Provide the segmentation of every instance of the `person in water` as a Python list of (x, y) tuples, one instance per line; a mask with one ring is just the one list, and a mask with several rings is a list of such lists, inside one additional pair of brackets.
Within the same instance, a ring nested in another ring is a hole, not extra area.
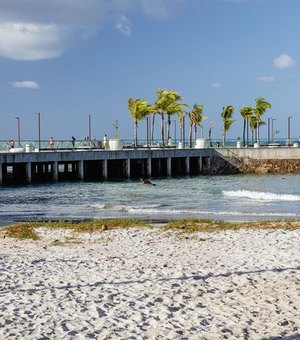
[(143, 184), (147, 184), (154, 185), (156, 184), (153, 184), (150, 180), (142, 178), (140, 178), (140, 180)]

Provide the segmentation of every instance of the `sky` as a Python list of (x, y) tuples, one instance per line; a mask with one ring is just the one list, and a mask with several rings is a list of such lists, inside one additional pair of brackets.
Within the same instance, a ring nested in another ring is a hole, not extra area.
[[(133, 124), (126, 104), (129, 97), (145, 99), (151, 104), (155, 103), (156, 90), (160, 88), (177, 91), (183, 98), (183, 102), (192, 107), (195, 103), (204, 104), (203, 114), (209, 118), (203, 123), (206, 138), (209, 126), (214, 125), (211, 138), (222, 138), (221, 112), (224, 106), (232, 105), (236, 108), (233, 117), (235, 121), (228, 131), (227, 138), (242, 136), (243, 122), (239, 110), (246, 105), (255, 106), (255, 99), (262, 96), (273, 106), (265, 114), (263, 120), (274, 119), (273, 125), (278, 137), (287, 138), (288, 116), (290, 116), (292, 138), (300, 136), (299, 92), (300, 78), (300, 19), (300, 0), (50, 0), (0, 0), (0, 140), (17, 139), (17, 125), (19, 121), (22, 140), (38, 139), (38, 112), (40, 112), (41, 138), (47, 140), (51, 137), (68, 140), (73, 136), (80, 140), (88, 136), (90, 125), (92, 138), (102, 139), (104, 134), (114, 137), (114, 122), (118, 119), (120, 139), (133, 139)], [(139, 123), (138, 138), (146, 138), (146, 120)], [(261, 136), (267, 138), (267, 124), (261, 128)], [(159, 136), (159, 120), (157, 119), (156, 135)], [(175, 121), (171, 132), (175, 138)], [(180, 133), (176, 122), (177, 138)]]

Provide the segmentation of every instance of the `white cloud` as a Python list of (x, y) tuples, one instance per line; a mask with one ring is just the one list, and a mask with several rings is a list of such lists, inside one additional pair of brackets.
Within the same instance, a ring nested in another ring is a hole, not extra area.
[(193, 3), (193, 0), (140, 0), (140, 4), (142, 8), (142, 11), (147, 15), (153, 18), (160, 19), (167, 19), (172, 17), (178, 14), (185, 6), (190, 4)]
[(115, 26), (115, 28), (119, 30), (122, 34), (128, 37), (131, 35), (131, 31), (132, 25), (131, 21), (124, 15), (122, 14), (119, 20)]
[(262, 82), (263, 83), (270, 84), (275, 82), (275, 78), (271, 76), (260, 76), (259, 78), (258, 76), (258, 81)]
[(214, 82), (210, 85), (214, 88), (220, 88), (221, 86), (222, 85), (218, 82)]
[(292, 68), (296, 66), (296, 61), (290, 57), (290, 56), (286, 54), (283, 54), (273, 60), (273, 64), (275, 68), (280, 69)]
[(131, 36), (132, 24), (128, 16), (139, 16), (144, 15), (156, 19), (167, 19), (179, 13), (187, 6), (193, 4), (196, 0), (53, 0), (49, 1), (33, 0), (22, 1), (18, 0), (0, 0), (0, 57), (22, 60), (35, 60), (59, 57), (75, 43), (83, 39), (89, 38), (105, 25), (117, 28), (125, 36)]
[(22, 88), (35, 89), (39, 89), (39, 84), (37, 82), (33, 81), (16, 81), (18, 82), (13, 82), (12, 85), (13, 87), (18, 88)]
[(63, 29), (53, 25), (40, 25), (34, 24), (12, 23), (8, 23), (4, 24), (0, 24), (0, 55), (7, 58), (22, 60), (37, 60), (41, 59), (59, 57), (64, 50), (65, 46), (63, 34)]

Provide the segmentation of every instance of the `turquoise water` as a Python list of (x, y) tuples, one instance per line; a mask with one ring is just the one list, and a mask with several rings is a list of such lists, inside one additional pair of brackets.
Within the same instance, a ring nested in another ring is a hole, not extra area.
[(272, 175), (261, 175), (204, 176), (153, 180), (155, 186), (142, 184), (138, 181), (108, 182), (92, 182), (44, 184), (13, 187), (1, 187), (0, 192), (0, 226), (15, 221), (20, 221), (36, 219), (46, 220), (67, 219), (128, 218), (137, 218), (149, 221), (167, 220), (188, 217), (210, 218), (218, 220), (239, 221), (267, 219), (300, 219), (300, 174)]

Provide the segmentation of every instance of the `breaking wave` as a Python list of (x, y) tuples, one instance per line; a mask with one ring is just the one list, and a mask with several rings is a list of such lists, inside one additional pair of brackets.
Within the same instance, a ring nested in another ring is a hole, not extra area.
[(243, 190), (238, 190), (236, 191), (223, 191), (224, 196), (233, 197), (238, 197), (249, 198), (254, 200), (271, 201), (300, 201), (300, 195), (284, 194), (277, 194), (269, 192), (262, 192)]

